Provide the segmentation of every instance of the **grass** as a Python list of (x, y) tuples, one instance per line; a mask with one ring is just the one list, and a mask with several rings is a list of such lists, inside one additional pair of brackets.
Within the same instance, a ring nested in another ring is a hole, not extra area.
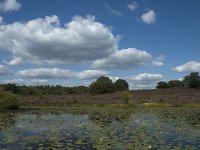
[(15, 95), (10, 92), (5, 91), (2, 89), (0, 89), (0, 110), (14, 110), (18, 109), (19, 105), (18, 101)]
[(133, 105), (131, 104), (82, 104), (76, 103), (66, 104), (62, 104), (56, 103), (58, 104), (50, 104), (36, 105), (21, 105), (20, 107), (21, 109), (26, 108), (58, 108), (79, 108), (83, 107), (88, 108), (120, 108), (132, 109), (143, 108), (160, 107), (191, 107), (200, 108), (200, 104), (198, 103), (182, 104), (178, 104), (160, 103), (145, 103)]
[(101, 107), (126, 107), (123, 105), (127, 104), (126, 108), (127, 107), (200, 107), (200, 93), (198, 90), (184, 89), (169, 89), (167, 90), (142, 90), (125, 92), (117, 92), (104, 94), (94, 95), (94, 96), (88, 93), (82, 94), (78, 94), (56, 95), (47, 95), (33, 96), (29, 95), (29, 96), (18, 95), (17, 97), (19, 100), (20, 106), (24, 106), (29, 107), (33, 106), (54, 107), (69, 107), (73, 106), (77, 107), (84, 106), (96, 107), (94, 106)]

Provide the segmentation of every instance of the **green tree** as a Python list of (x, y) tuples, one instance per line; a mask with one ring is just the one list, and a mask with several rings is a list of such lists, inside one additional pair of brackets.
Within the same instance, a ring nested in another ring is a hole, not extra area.
[(172, 88), (184, 88), (184, 83), (182, 81), (176, 80), (170, 80), (168, 83), (169, 87)]
[(115, 91), (120, 91), (129, 90), (129, 86), (127, 82), (126, 81), (122, 79), (118, 79), (114, 84)]
[(200, 77), (198, 72), (194, 72), (190, 73), (190, 75), (185, 76), (183, 80), (184, 86), (187, 88), (200, 88)]
[(156, 88), (159, 89), (164, 89), (169, 88), (169, 84), (168, 83), (164, 81), (160, 81), (159, 83), (158, 81)]
[(114, 92), (114, 88), (112, 80), (107, 77), (102, 76), (102, 77), (99, 78), (89, 86), (89, 90), (91, 94), (100, 94)]

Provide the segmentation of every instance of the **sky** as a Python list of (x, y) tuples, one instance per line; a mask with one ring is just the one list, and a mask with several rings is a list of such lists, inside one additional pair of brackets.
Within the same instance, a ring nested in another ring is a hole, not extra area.
[(115, 82), (119, 78), (124, 79), (129, 82), (130, 89), (148, 89), (155, 88), (158, 81), (180, 80), (186, 75), (192, 72), (200, 72), (200, 0), (194, 0), (117, 0), (60, 0), (0, 0), (0, 83), (15, 83), (19, 85), (51, 85), (74, 86), (83, 85), (88, 86), (100, 76), (107, 76)]

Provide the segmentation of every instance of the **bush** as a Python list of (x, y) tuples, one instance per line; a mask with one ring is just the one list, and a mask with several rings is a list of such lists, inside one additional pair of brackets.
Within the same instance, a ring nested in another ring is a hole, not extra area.
[(169, 87), (172, 88), (184, 88), (184, 83), (182, 81), (176, 80), (170, 80), (168, 83)]
[(102, 94), (107, 93), (114, 92), (114, 88), (112, 80), (107, 77), (102, 76), (102, 77), (99, 78), (89, 86), (89, 90), (91, 94)]
[(159, 89), (164, 89), (169, 88), (169, 84), (167, 82), (161, 81), (159, 83), (158, 81), (156, 88)]
[(19, 105), (18, 106), (18, 101), (15, 95), (10, 92), (6, 91), (5, 91), (2, 89), (0, 89), (0, 109), (7, 110), (14, 110), (18, 109)]
[(120, 99), (124, 101), (125, 104), (131, 104), (132, 97), (130, 93), (128, 92), (130, 91), (121, 91), (120, 94)]
[(118, 79), (114, 84), (115, 91), (120, 91), (129, 90), (129, 86), (127, 82), (126, 81), (122, 79)]
[(162, 81), (157, 83), (157, 87), (155, 88), (159, 89), (174, 88), (187, 88), (200, 89), (200, 77), (198, 72), (193, 72), (183, 78), (183, 81), (175, 80), (171, 80), (168, 82), (166, 82)]
[(186, 88), (200, 88), (200, 77), (198, 72), (194, 72), (190, 73), (190, 75), (185, 76), (183, 80), (183, 82)]

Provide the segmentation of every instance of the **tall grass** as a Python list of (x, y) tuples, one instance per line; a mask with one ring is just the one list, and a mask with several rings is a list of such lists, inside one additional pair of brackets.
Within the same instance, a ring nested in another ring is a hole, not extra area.
[(6, 91), (4, 91), (4, 90), (0, 88), (0, 110), (14, 110), (18, 109), (19, 105), (18, 101), (15, 95), (10, 92)]

